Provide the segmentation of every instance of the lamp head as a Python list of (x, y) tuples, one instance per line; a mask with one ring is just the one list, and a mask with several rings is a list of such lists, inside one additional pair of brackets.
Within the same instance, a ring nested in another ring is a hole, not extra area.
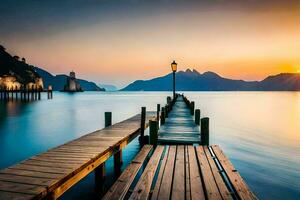
[(175, 59), (171, 64), (171, 68), (173, 72), (176, 72), (177, 70), (177, 62), (176, 64)]

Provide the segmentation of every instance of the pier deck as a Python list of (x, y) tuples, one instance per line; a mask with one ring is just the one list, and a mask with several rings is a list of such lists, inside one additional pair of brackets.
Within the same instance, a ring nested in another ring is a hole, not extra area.
[[(236, 199), (248, 200), (257, 199), (251, 191), (243, 180), (240, 175), (217, 145), (212, 146), (172, 145), (158, 145), (151, 156), (140, 177), (138, 172), (145, 161), (148, 153), (153, 147), (150, 145), (146, 145), (132, 162), (106, 194), (103, 199), (105, 200), (128, 199), (179, 199), (191, 199), (200, 200), (205, 199), (218, 200), (227, 199), (225, 200)], [(133, 181), (137, 179), (137, 183)]]
[(195, 121), (192, 114), (190, 110), (184, 101), (182, 96), (179, 96), (176, 101), (166, 119), (164, 124), (160, 127), (160, 129), (158, 133), (158, 143), (163, 144), (187, 144), (200, 143), (200, 128), (199, 126), (195, 124)]
[[(47, 151), (47, 152), (32, 157), (20, 163), (0, 171), (0, 199), (21, 200), (26, 199), (56, 199), (68, 189), (102, 164), (111, 156), (118, 153), (123, 148), (140, 133), (141, 125), (141, 114), (103, 129), (83, 136), (77, 139)], [(156, 112), (147, 112), (145, 127), (149, 126), (147, 121), (156, 119)]]

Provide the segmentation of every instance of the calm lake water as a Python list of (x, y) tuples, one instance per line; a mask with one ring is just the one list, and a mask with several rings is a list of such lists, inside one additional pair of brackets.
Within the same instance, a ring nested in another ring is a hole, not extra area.
[[(300, 92), (184, 92), (190, 99), (195, 101), (196, 107), (201, 109), (201, 115), (210, 117), (210, 143), (220, 145), (250, 187), (260, 199), (300, 199)], [(104, 127), (104, 111), (113, 111), (113, 123), (123, 120), (140, 112), (140, 106), (146, 106), (148, 110), (156, 110), (156, 103), (165, 104), (167, 95), (172, 95), (166, 92), (116, 92), (112, 93), (88, 92), (73, 94), (55, 92), (53, 100), (44, 100), (27, 103), (13, 102), (0, 102), (0, 165), (1, 169), (37, 154), (93, 131)], [(99, 199), (99, 195), (94, 194), (94, 178), (92, 173), (63, 195), (61, 199)], [(135, 139), (124, 151), (124, 168), (136, 154), (139, 148), (138, 143)], [(109, 178), (113, 175), (111, 158), (107, 163), (107, 171)], [(108, 185), (112, 183), (113, 179), (108, 179)]]

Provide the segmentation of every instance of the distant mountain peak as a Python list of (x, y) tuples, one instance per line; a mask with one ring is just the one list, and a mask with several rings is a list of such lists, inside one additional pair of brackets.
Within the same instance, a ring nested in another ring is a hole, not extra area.
[(198, 75), (202, 75), (195, 69), (193, 69), (193, 73)]
[(220, 78), (220, 77), (217, 73), (209, 71), (206, 72), (205, 71), (202, 75), (206, 77), (213, 77)]
[(191, 69), (189, 68), (185, 70), (184, 73), (190, 75), (198, 75), (196, 76), (201, 75), (196, 69)]
[(189, 69), (186, 69), (185, 73), (193, 73), (191, 69), (187, 68)]

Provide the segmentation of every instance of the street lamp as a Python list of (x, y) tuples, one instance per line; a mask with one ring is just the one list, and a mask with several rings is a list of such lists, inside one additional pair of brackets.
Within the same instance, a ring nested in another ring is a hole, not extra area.
[(176, 64), (175, 60), (171, 63), (171, 67), (173, 74), (173, 99), (175, 99), (175, 74), (177, 70), (177, 62)]

